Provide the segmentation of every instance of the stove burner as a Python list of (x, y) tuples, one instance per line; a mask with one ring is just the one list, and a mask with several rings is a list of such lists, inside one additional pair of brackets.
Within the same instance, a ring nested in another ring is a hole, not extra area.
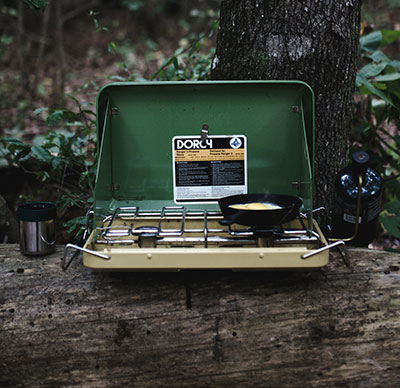
[(134, 229), (134, 231), (141, 231), (138, 235), (138, 243), (139, 247), (144, 248), (155, 248), (156, 246), (156, 242), (159, 232), (159, 228), (152, 226), (142, 226)]
[(281, 228), (272, 228), (266, 229), (252, 228), (250, 229), (256, 237), (268, 237), (281, 236), (284, 234), (284, 230), (281, 226)]

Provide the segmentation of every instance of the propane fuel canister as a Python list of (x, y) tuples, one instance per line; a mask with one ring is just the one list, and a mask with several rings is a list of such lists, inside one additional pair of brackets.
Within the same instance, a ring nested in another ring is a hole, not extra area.
[(352, 164), (340, 171), (337, 175), (335, 181), (335, 188), (334, 205), (332, 213), (332, 236), (335, 238), (347, 239), (354, 235), (356, 224), (356, 217), (359, 175), (362, 177), (361, 195), (359, 219), (358, 231), (356, 236), (348, 242), (349, 245), (360, 246), (366, 246), (373, 241), (376, 233), (378, 219), (381, 207), (382, 188), (383, 186), (381, 177), (375, 171), (368, 167), (369, 156), (366, 152), (358, 151), (353, 154), (352, 159)]

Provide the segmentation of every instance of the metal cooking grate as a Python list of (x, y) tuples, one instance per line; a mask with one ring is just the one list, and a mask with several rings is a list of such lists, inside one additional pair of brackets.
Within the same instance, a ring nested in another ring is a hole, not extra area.
[(236, 226), (222, 226), (217, 222), (223, 218), (221, 212), (204, 210), (200, 211), (189, 211), (183, 206), (165, 206), (159, 211), (140, 211), (139, 207), (119, 207), (112, 214), (104, 218), (102, 227), (96, 227), (95, 244), (108, 244), (129, 245), (136, 244), (140, 247), (171, 246), (180, 246), (184, 247), (197, 246), (202, 246), (206, 248), (210, 245), (217, 246), (267, 246), (287, 244), (300, 245), (322, 240), (318, 233), (308, 230), (305, 224), (306, 215), (299, 215), (297, 222), (297, 227), (283, 225), (269, 231), (262, 231)]

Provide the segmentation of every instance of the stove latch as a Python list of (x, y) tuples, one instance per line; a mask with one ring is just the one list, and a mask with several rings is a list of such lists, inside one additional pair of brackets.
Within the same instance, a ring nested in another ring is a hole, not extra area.
[(310, 186), (310, 183), (308, 182), (301, 182), (295, 181), (291, 183), (293, 189), (297, 189), (301, 190), (302, 189)]
[(106, 184), (105, 186), (107, 191), (108, 190), (114, 192), (120, 190), (121, 186), (122, 185), (118, 184), (112, 183), (114, 184)]
[(207, 124), (203, 124), (201, 131), (201, 141), (203, 145), (205, 145), (208, 138), (209, 130), (209, 128)]

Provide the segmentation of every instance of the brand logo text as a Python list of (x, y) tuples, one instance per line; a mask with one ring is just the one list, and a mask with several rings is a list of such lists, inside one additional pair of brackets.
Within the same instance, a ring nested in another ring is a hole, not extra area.
[(188, 139), (184, 140), (182, 139), (178, 139), (177, 142), (177, 149), (201, 149), (212, 148), (212, 140), (208, 139), (204, 142), (203, 142), (199, 139)]

